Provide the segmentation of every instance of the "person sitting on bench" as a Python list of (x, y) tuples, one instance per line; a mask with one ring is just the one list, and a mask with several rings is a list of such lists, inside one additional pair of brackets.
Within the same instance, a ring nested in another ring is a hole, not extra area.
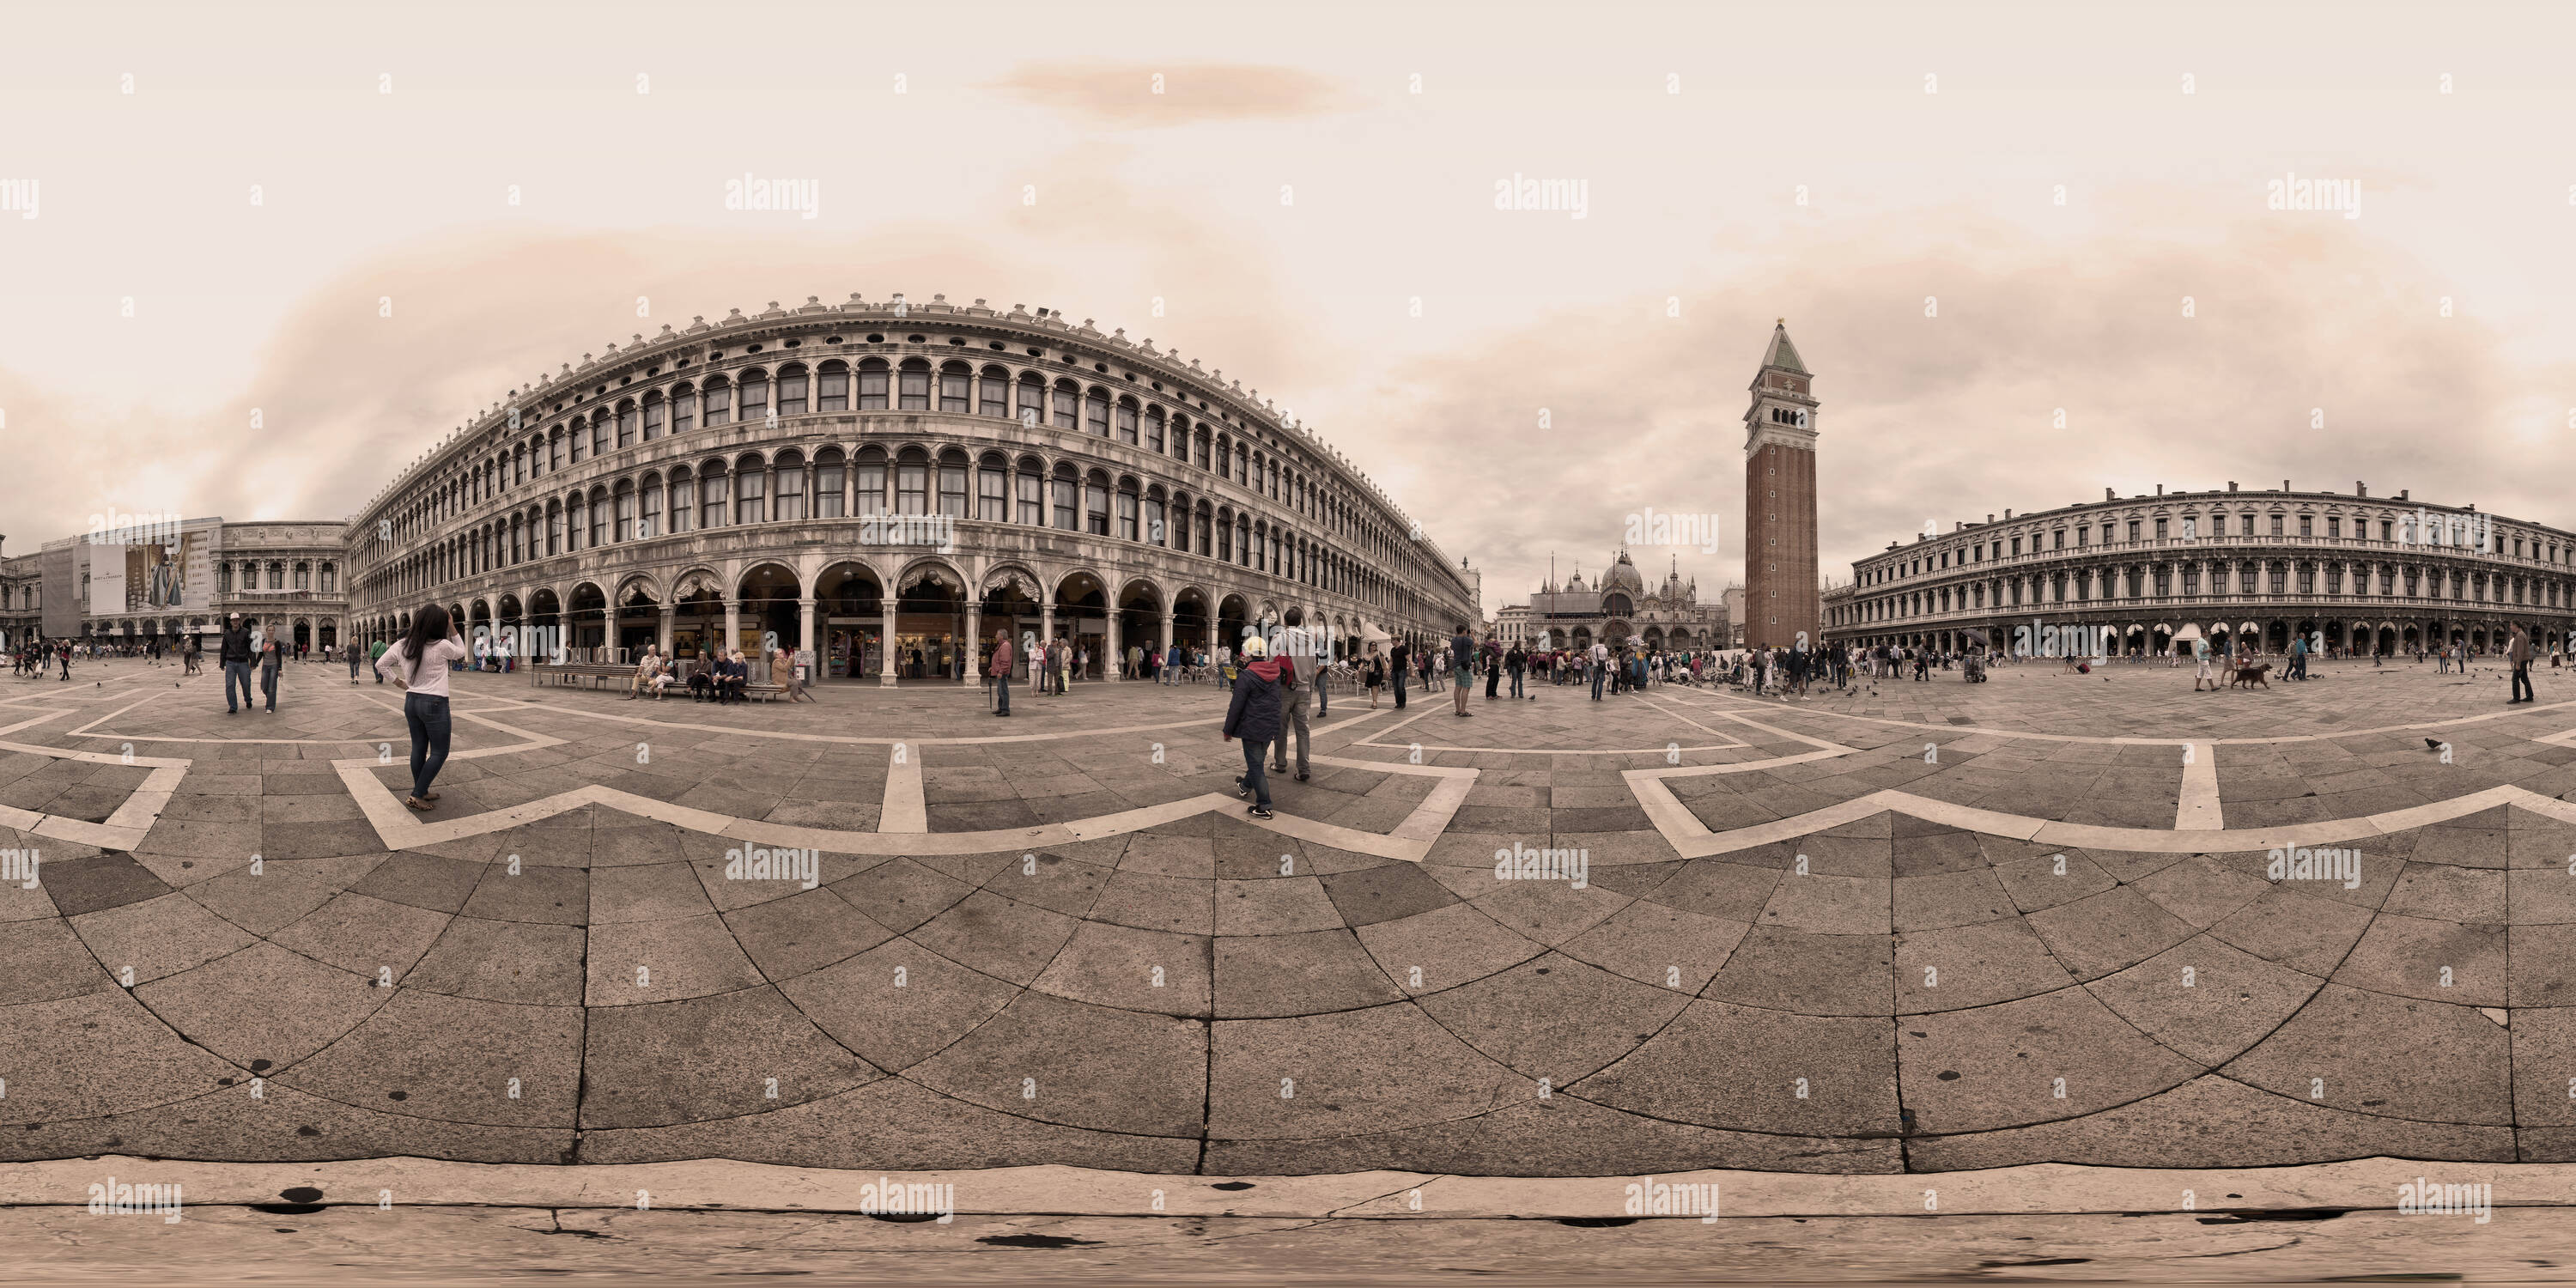
[(742, 653), (738, 650), (731, 653), (722, 667), (719, 679), (720, 702), (726, 700), (738, 703), (746, 701), (746, 690), (749, 680), (749, 669)]
[(714, 676), (714, 661), (713, 654), (699, 658), (699, 663), (692, 671), (686, 681), (693, 700), (703, 701), (714, 697), (717, 691)]

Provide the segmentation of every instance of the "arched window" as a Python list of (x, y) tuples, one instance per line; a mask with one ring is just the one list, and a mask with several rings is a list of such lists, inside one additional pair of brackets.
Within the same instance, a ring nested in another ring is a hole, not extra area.
[(889, 368), (882, 359), (868, 358), (861, 363), (859, 373), (859, 399), (858, 406), (860, 410), (880, 410), (889, 408)]
[(637, 405), (631, 399), (619, 403), (615, 413), (615, 445), (621, 449), (633, 446), (638, 440), (640, 421)]
[(734, 470), (735, 520), (736, 524), (752, 524), (766, 520), (766, 488), (769, 473), (757, 454), (747, 454), (736, 461)]
[(321, 565), (319, 590), (325, 594), (337, 593), (338, 570), (335, 562), (326, 562)]
[(592, 457), (603, 455), (610, 451), (610, 415), (607, 409), (603, 408), (594, 413), (590, 426), (591, 438), (590, 444)]
[(545, 552), (549, 557), (563, 553), (564, 516), (559, 503), (551, 500), (547, 504), (546, 521), (546, 539)]
[(855, 514), (863, 516), (887, 513), (886, 491), (888, 480), (887, 462), (882, 449), (871, 446), (860, 450), (856, 461), (853, 483)]
[(1251, 521), (1247, 515), (1237, 512), (1235, 523), (1237, 546), (1236, 562), (1239, 566), (1250, 567), (1253, 563), (1255, 554)]
[(686, 466), (676, 466), (673, 472), (670, 484), (670, 531), (680, 533), (692, 530), (695, 525), (697, 498), (697, 484)]
[(923, 359), (906, 359), (899, 371), (898, 410), (928, 410), (930, 406), (930, 369)]
[(642, 405), (642, 439), (647, 442), (654, 441), (663, 435), (666, 421), (666, 406), (660, 391), (648, 391), (644, 397)]
[(1147, 410), (1144, 416), (1145, 444), (1147, 449), (1158, 454), (1164, 451), (1166, 434), (1165, 415), (1161, 408), (1156, 407)]
[(917, 515), (929, 513), (929, 479), (930, 463), (927, 452), (917, 446), (903, 449), (896, 462), (896, 515)]
[(1144, 512), (1141, 538), (1149, 545), (1164, 546), (1169, 538), (1166, 499), (1161, 486), (1155, 486), (1147, 489), (1144, 499)]
[(1095, 437), (1108, 438), (1110, 434), (1109, 409), (1108, 397), (1104, 391), (1096, 387), (1089, 391), (1085, 401), (1085, 432)]
[(951, 362), (942, 367), (939, 378), (939, 411), (963, 414), (970, 411), (970, 396), (971, 370), (964, 362)]
[(272, 561), (267, 566), (267, 588), (271, 590), (285, 590), (284, 576), (285, 570), (282, 562)]
[(749, 368), (742, 372), (737, 381), (738, 420), (746, 423), (766, 421), (770, 414), (770, 380), (767, 372), (759, 368)]
[(938, 513), (949, 518), (960, 519), (968, 517), (968, 460), (962, 450), (950, 448), (940, 454), (938, 476)]
[(1023, 425), (1032, 426), (1044, 422), (1046, 417), (1046, 389), (1041, 377), (1033, 371), (1022, 374), (1018, 387), (1016, 413)]
[(701, 468), (699, 485), (701, 529), (713, 529), (725, 526), (728, 509), (727, 478), (721, 461), (709, 461)]
[(664, 487), (659, 473), (646, 474), (639, 493), (640, 525), (636, 534), (639, 539), (650, 539), (664, 535), (662, 520)]
[(693, 386), (684, 382), (674, 387), (670, 400), (670, 420), (671, 432), (676, 435), (686, 432), (692, 428), (698, 400)]
[(1131, 477), (1122, 477), (1118, 482), (1116, 500), (1117, 535), (1123, 540), (1136, 541), (1140, 539), (1139, 520), (1139, 499), (1136, 480)]
[(975, 516), (979, 521), (999, 523), (1009, 521), (1009, 469), (1007, 460), (998, 452), (985, 453), (979, 460), (976, 481), (976, 505)]
[(1210, 556), (1212, 537), (1221, 540), (1224, 534), (1213, 519), (1209, 502), (1203, 499), (1198, 502), (1197, 515), (1197, 553), (1202, 556)]
[(1139, 424), (1138, 409), (1132, 401), (1120, 399), (1114, 408), (1115, 424), (1118, 441), (1135, 446), (1139, 441)]
[(702, 395), (704, 424), (711, 427), (726, 423), (731, 419), (732, 391), (725, 377), (715, 376), (707, 380)]
[(801, 521), (806, 517), (805, 470), (802, 454), (794, 449), (780, 453), (775, 465), (775, 518), (783, 522)]
[(591, 548), (596, 549), (605, 544), (609, 537), (609, 524), (611, 516), (611, 508), (604, 489), (595, 486), (590, 493), (588, 508), (590, 519), (588, 541)]
[(1036, 456), (1023, 456), (1018, 460), (1014, 486), (1014, 518), (1020, 525), (1045, 526), (1043, 464)]
[(1102, 470), (1092, 470), (1083, 479), (1084, 530), (1094, 535), (1107, 536), (1110, 531), (1110, 486), (1108, 477)]
[(815, 511), (817, 518), (841, 518), (847, 514), (846, 496), (846, 467), (842, 450), (836, 447), (822, 449), (816, 456)]
[(1009, 416), (1008, 400), (1009, 378), (1006, 370), (996, 366), (988, 366), (983, 370), (979, 383), (979, 399), (978, 414), (989, 417), (1005, 418)]
[(823, 412), (840, 412), (849, 410), (849, 376), (846, 363), (837, 359), (824, 362), (820, 368), (817, 410)]
[(636, 509), (633, 485), (630, 481), (622, 479), (617, 482), (613, 501), (614, 515), (613, 542), (624, 543), (634, 540)]
[(802, 364), (791, 364), (780, 369), (777, 385), (777, 403), (779, 416), (804, 415), (807, 411), (808, 387), (808, 371)]
[(1216, 540), (1216, 557), (1223, 561), (1232, 562), (1234, 555), (1233, 527), (1230, 509), (1220, 509), (1217, 513)]
[(1079, 483), (1073, 467), (1069, 463), (1058, 462), (1051, 482), (1052, 504), (1055, 519), (1053, 527), (1067, 531), (1080, 531), (1078, 500)]
[(299, 561), (294, 565), (293, 588), (298, 591), (309, 591), (311, 587), (311, 564)]
[(1067, 430), (1079, 429), (1078, 416), (1079, 390), (1071, 381), (1058, 381), (1052, 391), (1052, 420), (1054, 427)]

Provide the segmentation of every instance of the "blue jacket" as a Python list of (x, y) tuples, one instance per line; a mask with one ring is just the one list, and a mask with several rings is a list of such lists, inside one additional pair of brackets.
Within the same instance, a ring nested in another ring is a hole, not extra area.
[(1295, 684), (1294, 668), (1285, 659), (1265, 658), (1242, 667), (1237, 676), (1223, 730), (1225, 736), (1251, 742), (1264, 742), (1276, 739), (1280, 732), (1284, 689)]

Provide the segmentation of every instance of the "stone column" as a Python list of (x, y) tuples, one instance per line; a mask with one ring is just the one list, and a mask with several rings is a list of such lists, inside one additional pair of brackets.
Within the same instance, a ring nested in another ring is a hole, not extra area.
[(880, 687), (891, 687), (897, 684), (895, 637), (897, 596), (890, 588), (882, 598), (881, 656)]
[(1104, 650), (1108, 656), (1104, 659), (1103, 677), (1108, 680), (1118, 680), (1123, 678), (1123, 625), (1119, 611), (1113, 604), (1106, 618), (1104, 634)]
[(724, 600), (724, 633), (720, 646), (729, 653), (738, 648), (740, 601), (729, 596)]
[(981, 611), (980, 601), (970, 600), (965, 607), (965, 635), (958, 654), (962, 658), (960, 685), (978, 684), (977, 674), (979, 670)]
[(797, 647), (804, 649), (818, 649), (814, 618), (816, 601), (809, 597), (799, 599), (799, 637)]
[(1055, 639), (1053, 605), (1048, 603), (1041, 605), (1041, 630), (1040, 639), (1042, 643), (1050, 643)]
[(670, 658), (674, 646), (675, 620), (676, 610), (673, 605), (666, 603), (659, 608), (658, 648), (665, 658)]
[(1160, 656), (1166, 660), (1174, 643), (1175, 633), (1175, 614), (1167, 608), (1160, 618)]

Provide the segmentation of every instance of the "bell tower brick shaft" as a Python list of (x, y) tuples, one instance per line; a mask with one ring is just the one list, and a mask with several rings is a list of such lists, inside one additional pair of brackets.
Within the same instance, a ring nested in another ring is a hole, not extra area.
[(1746, 643), (1752, 647), (1787, 647), (1803, 642), (1812, 650), (1823, 642), (1817, 529), (1816, 401), (1811, 392), (1812, 378), (1788, 337), (1783, 319), (1771, 336), (1760, 370), (1751, 385), (1745, 451)]

